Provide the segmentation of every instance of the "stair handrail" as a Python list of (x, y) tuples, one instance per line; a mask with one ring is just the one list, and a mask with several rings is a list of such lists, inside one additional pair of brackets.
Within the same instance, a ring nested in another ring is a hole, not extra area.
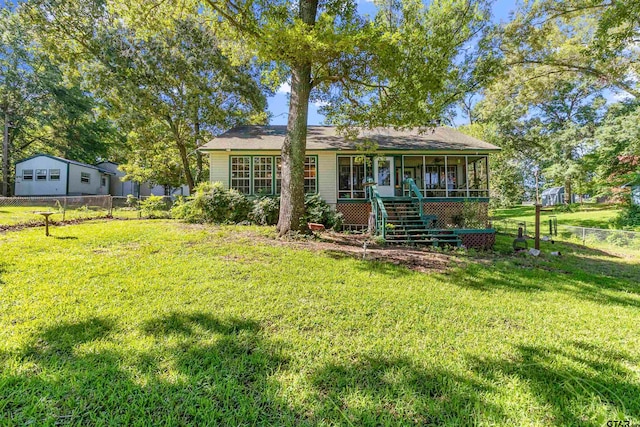
[(369, 182), (367, 187), (368, 189), (368, 193), (372, 206), (372, 210), (374, 213), (376, 226), (382, 234), (383, 239), (386, 239), (386, 229), (388, 214), (385, 207), (381, 197), (377, 190), (376, 184), (372, 182)]
[(419, 206), (419, 212), (421, 219), (424, 215), (423, 212), (423, 197), (422, 193), (415, 183), (415, 181), (411, 178), (406, 178), (403, 182), (403, 184), (408, 185), (410, 190), (410, 196), (414, 199), (414, 196), (411, 196), (411, 193), (414, 193), (416, 198), (417, 198)]

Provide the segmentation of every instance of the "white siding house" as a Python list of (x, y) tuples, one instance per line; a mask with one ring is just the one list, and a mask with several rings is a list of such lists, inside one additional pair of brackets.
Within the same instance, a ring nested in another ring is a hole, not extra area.
[(102, 168), (49, 155), (41, 154), (23, 160), (16, 163), (15, 196), (97, 195), (108, 195), (110, 188), (110, 177), (114, 174)]

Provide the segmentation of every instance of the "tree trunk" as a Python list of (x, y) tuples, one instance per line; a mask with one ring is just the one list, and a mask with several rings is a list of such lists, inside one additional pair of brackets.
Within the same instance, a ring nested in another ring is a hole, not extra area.
[(7, 107), (4, 108), (3, 129), (3, 147), (2, 156), (3, 160), (2, 167), (2, 196), (9, 196), (9, 141), (9, 120), (8, 111)]
[(564, 187), (564, 203), (566, 204), (570, 204), (572, 199), (572, 183), (570, 178), (566, 178), (565, 180)]
[(185, 144), (180, 140), (176, 140), (177, 147), (178, 147), (183, 166), (186, 180), (190, 193), (192, 193), (195, 186), (188, 159), (188, 156)]
[(199, 113), (199, 102), (196, 103), (194, 122), (194, 145), (196, 148), (196, 174), (194, 180), (197, 184), (203, 181), (203, 160), (202, 153), (198, 149), (200, 145), (200, 125), (198, 111)]
[[(280, 237), (293, 231), (303, 230), (303, 220), (305, 211), (304, 202), (304, 166), (306, 146), (309, 98), (312, 87), (311, 80), (311, 61), (302, 61), (291, 66), (291, 90), (287, 128), (287, 134), (284, 141), (281, 154), (282, 168), (282, 183), (279, 219), (277, 227)], [(300, 0), (299, 7), (299, 14), (302, 21), (310, 26), (314, 26), (317, 10), (318, 0)]]
[(185, 176), (185, 179), (189, 189), (190, 195), (193, 191), (194, 185), (194, 180), (191, 171), (189, 163), (187, 150), (179, 131), (174, 122), (170, 116), (166, 118), (170, 128), (174, 136), (175, 142), (179, 152), (183, 167)]

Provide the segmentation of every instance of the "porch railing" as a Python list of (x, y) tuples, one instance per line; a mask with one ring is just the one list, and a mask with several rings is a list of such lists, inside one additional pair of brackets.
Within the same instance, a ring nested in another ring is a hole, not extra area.
[(403, 182), (403, 184), (409, 187), (409, 194), (411, 198), (416, 198), (419, 205), (419, 213), (421, 218), (425, 217), (424, 216), (423, 209), (423, 197), (422, 193), (415, 183), (415, 181), (411, 178), (406, 178)]
[(371, 203), (371, 208), (374, 215), (374, 219), (376, 231), (376, 235), (377, 234), (381, 235), (386, 240), (386, 235), (387, 223), (388, 215), (380, 194), (378, 193), (376, 185), (370, 182), (367, 187), (368, 196)]

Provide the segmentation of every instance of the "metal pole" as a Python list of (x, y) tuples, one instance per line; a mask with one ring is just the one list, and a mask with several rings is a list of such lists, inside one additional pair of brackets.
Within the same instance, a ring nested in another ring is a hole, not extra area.
[(2, 196), (8, 196), (9, 166), (8, 152), (9, 148), (9, 116), (7, 107), (5, 105), (4, 118), (4, 126), (3, 149), (3, 163), (2, 168), (3, 172), (2, 187)]
[(540, 249), (540, 211), (541, 205), (536, 203), (535, 208), (535, 249), (538, 250)]

